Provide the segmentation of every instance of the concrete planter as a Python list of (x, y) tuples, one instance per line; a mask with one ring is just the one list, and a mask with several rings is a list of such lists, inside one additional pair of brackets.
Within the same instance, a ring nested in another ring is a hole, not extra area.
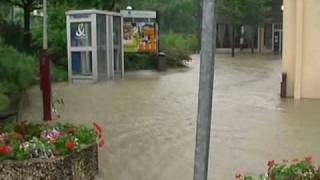
[(20, 161), (12, 160), (4, 160), (0, 161), (0, 179), (3, 180), (67, 180), (93, 180), (95, 176), (98, 172), (98, 149), (96, 144), (83, 148), (80, 152), (79, 152), (66, 156), (48, 159), (32, 159)]

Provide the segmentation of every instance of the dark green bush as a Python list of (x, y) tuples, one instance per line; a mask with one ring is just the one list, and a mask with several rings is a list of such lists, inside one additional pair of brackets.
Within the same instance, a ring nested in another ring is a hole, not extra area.
[(2, 19), (0, 19), (0, 36), (2, 39), (3, 43), (7, 44), (17, 49), (22, 50), (24, 46), (24, 44), (23, 39), (24, 41), (23, 32), (24, 34), (23, 29), (20, 24), (12, 22), (8, 22)]
[(28, 87), (34, 82), (36, 74), (36, 63), (34, 58), (25, 54), (19, 52), (13, 48), (6, 46), (0, 46), (0, 82), (6, 84), (5, 87), (12, 87), (17, 88), (18, 91), (26, 89)]
[(17, 94), (32, 85), (35, 79), (36, 73), (36, 68), (37, 66), (34, 58), (25, 54), (19, 52), (15, 49), (11, 47), (5, 46), (0, 44), (0, 110), (6, 109), (9, 104), (9, 98)]
[(125, 56), (125, 61), (124, 66), (125, 70), (130, 70), (147, 69), (155, 69), (156, 67), (156, 62), (157, 64), (156, 58), (157, 58), (155, 54), (149, 54), (131, 53), (126, 53)]
[(2, 111), (8, 108), (10, 103), (10, 101), (8, 97), (9, 96), (7, 96), (2, 92), (0, 92), (0, 111)]

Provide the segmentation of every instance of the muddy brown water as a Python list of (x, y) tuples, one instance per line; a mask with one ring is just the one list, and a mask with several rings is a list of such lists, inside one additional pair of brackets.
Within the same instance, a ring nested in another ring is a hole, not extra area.
[[(98, 122), (105, 128), (105, 134), (106, 146), (100, 150), (100, 172), (97, 179), (116, 180), (189, 180), (193, 179), (193, 165), (197, 103), (199, 64), (199, 56), (195, 55), (188, 68), (168, 71), (164, 73), (149, 71), (128, 72), (124, 80), (112, 81), (98, 84), (74, 85), (64, 83), (53, 85), (57, 96), (64, 99), (65, 105), (57, 107), (61, 116), (59, 121), (81, 123), (87, 123)], [(311, 155), (320, 161), (319, 134), (320, 136), (319, 100), (307, 100), (295, 101), (291, 99), (281, 100), (279, 96), (281, 65), (281, 60), (278, 56), (266, 55), (262, 56), (240, 55), (233, 59), (226, 55), (218, 55), (216, 64), (214, 100), (209, 175), (209, 179), (222, 180), (234, 180), (234, 174), (239, 172), (257, 174), (266, 170), (266, 161), (270, 159), (282, 160)], [(23, 117), (28, 120), (41, 120), (41, 103), (39, 87), (34, 87), (28, 91), (28, 96), (23, 113)]]

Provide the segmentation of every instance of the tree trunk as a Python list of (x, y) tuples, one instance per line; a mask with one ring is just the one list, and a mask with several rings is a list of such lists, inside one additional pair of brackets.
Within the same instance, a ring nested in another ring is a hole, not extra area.
[(232, 24), (232, 42), (231, 47), (232, 45), (232, 57), (235, 57), (235, 26), (236, 25)]
[(30, 11), (30, 6), (28, 5), (27, 4), (24, 8), (24, 42), (25, 50), (29, 50), (31, 46), (31, 40), (30, 23), (31, 19), (29, 18), (31, 18)]

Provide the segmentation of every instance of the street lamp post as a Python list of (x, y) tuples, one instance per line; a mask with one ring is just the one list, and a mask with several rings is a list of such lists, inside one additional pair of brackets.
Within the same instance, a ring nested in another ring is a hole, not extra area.
[(201, 53), (200, 76), (199, 86), (198, 103), (198, 112), (197, 119), (196, 140), (195, 157), (194, 170), (194, 180), (207, 180), (208, 172), (208, 165), (210, 140), (211, 122), (212, 113), (213, 89), (214, 72), (215, 50), (216, 31), (215, 18), (215, 0), (203, 0), (203, 11), (201, 45)]
[(43, 120), (48, 121), (52, 120), (52, 98), (51, 79), (50, 57), (50, 55), (49, 57), (48, 48), (48, 33), (47, 31), (48, 27), (47, 18), (48, 20), (47, 13), (47, 0), (43, 0), (43, 47), (41, 51), (40, 49), (40, 87), (42, 92), (43, 104)]

